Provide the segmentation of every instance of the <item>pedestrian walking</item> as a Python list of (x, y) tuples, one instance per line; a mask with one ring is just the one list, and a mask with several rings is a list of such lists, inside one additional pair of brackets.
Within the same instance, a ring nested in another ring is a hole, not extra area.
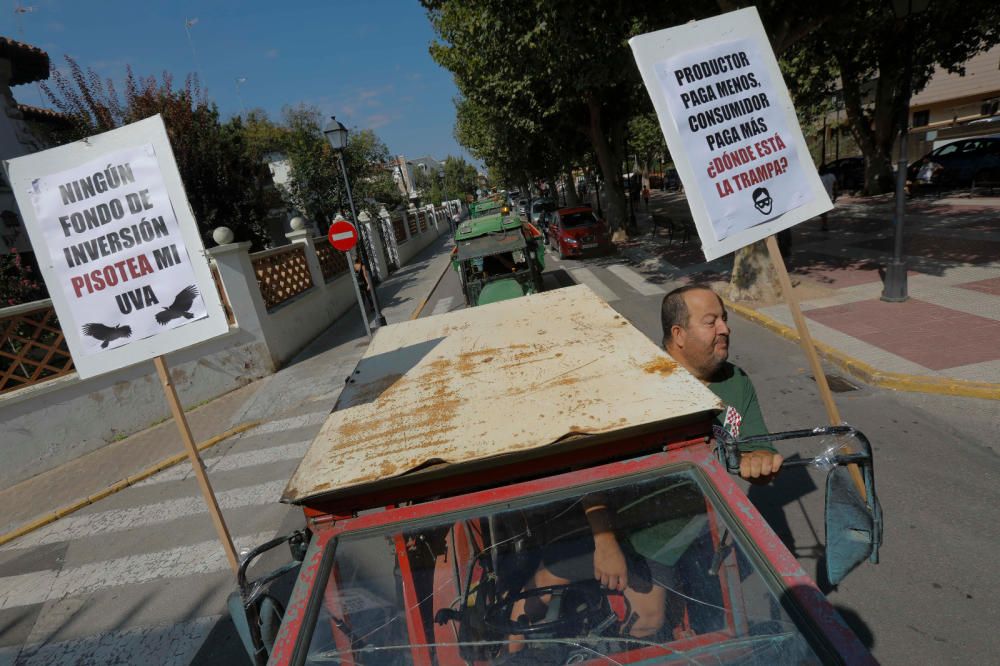
[(650, 191), (648, 186), (644, 186), (642, 193), (642, 197), (644, 201), (646, 211), (649, 212), (649, 205)]
[(362, 295), (366, 310), (370, 308), (374, 311), (374, 306), (372, 302), (369, 287), (368, 273), (361, 260), (360, 255), (356, 254), (354, 258), (354, 271), (356, 276), (359, 289)]

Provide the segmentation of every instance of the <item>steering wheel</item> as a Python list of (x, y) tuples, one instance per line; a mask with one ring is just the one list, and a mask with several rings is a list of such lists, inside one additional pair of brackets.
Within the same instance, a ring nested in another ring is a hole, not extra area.
[[(608, 602), (607, 594), (623, 594), (616, 591), (604, 589), (596, 579), (591, 579), (522, 590), (487, 606), (483, 620), (486, 626), (502, 635), (531, 635), (544, 634), (556, 636), (561, 635), (576, 635), (606, 628), (618, 622), (617, 616)], [(515, 602), (551, 594), (544, 618), (534, 622), (529, 621), (525, 616), (512, 620), (511, 616)]]

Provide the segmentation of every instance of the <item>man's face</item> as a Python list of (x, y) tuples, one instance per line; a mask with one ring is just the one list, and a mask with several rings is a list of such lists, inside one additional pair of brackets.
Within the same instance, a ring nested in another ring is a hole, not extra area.
[(720, 300), (713, 291), (698, 289), (683, 294), (689, 314), (689, 318), (686, 327), (676, 327), (673, 331), (673, 352), (681, 363), (687, 367), (699, 380), (709, 381), (728, 358), (730, 330), (727, 324), (727, 313)]

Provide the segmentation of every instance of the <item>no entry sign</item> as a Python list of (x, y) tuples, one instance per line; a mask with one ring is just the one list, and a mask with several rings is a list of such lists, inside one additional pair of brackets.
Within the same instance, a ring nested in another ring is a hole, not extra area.
[(340, 219), (334, 221), (329, 230), (328, 234), (328, 238), (332, 246), (337, 250), (346, 252), (354, 248), (357, 242), (357, 231), (353, 224), (346, 220)]

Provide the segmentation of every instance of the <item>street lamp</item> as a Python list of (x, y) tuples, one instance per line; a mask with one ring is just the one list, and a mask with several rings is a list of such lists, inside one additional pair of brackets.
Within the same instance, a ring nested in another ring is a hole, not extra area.
[(903, 21), (904, 33), (903, 53), (905, 58), (900, 130), (899, 135), (899, 158), (897, 167), (896, 198), (896, 209), (894, 233), (893, 257), (886, 269), (884, 284), (881, 300), (889, 302), (902, 302), (908, 300), (907, 275), (907, 268), (902, 255), (903, 245), (903, 230), (905, 199), (905, 191), (908, 162), (907, 153), (910, 99), (913, 58), (912, 31), (911, 19), (912, 15), (926, 10), (930, 0), (893, 0), (893, 10), (897, 18)]
[(366, 267), (371, 278), (368, 283), (377, 322), (381, 327), (388, 324), (382, 312), (378, 299), (374, 281), (375, 274), (373, 270), (372, 263), (365, 247), (364, 237), (355, 208), (345, 165), (343, 159), (343, 152), (347, 145), (348, 130), (343, 124), (336, 120), (335, 116), (331, 116), (331, 122), (322, 130), (337, 155), (344, 180), (353, 219), (358, 228), (359, 240), (358, 249), (362, 262)]

